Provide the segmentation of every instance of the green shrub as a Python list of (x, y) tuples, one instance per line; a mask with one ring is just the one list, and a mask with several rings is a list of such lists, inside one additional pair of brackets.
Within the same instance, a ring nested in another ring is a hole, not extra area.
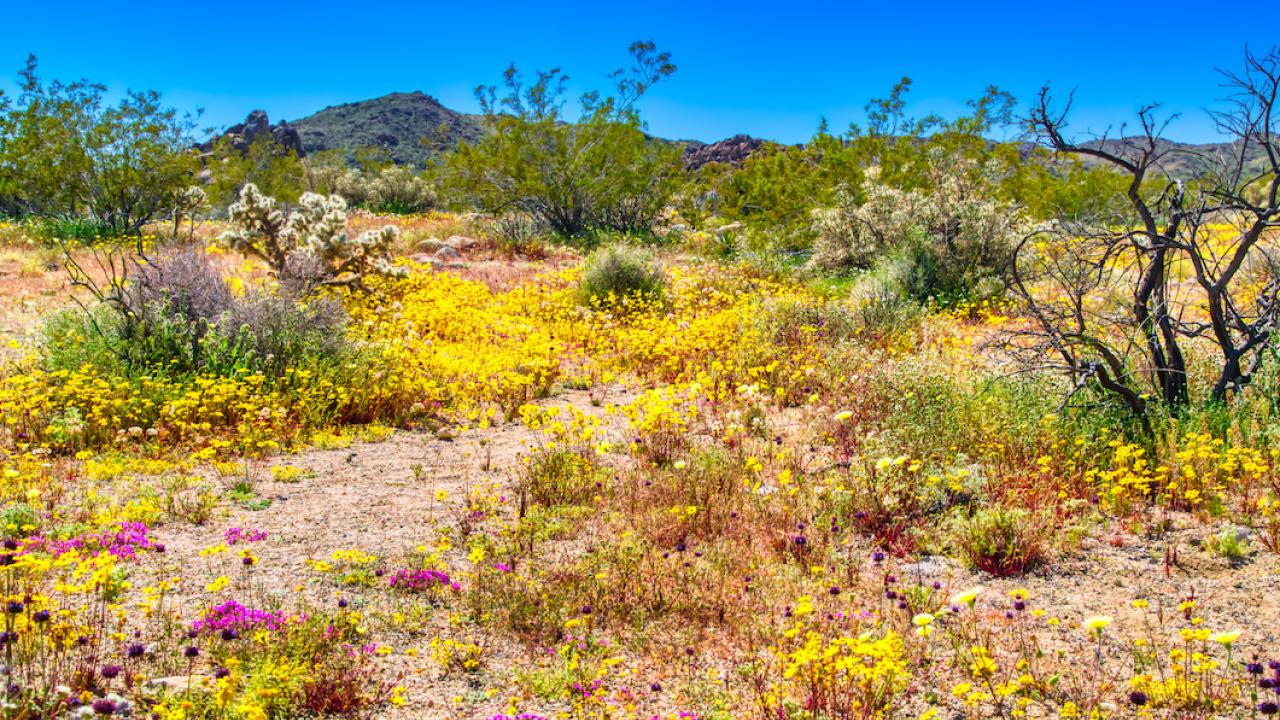
[(462, 143), (448, 156), (444, 170), (448, 186), (459, 199), (494, 215), (513, 212), (529, 215), (562, 239), (581, 239), (601, 230), (641, 233), (651, 229), (682, 178), (681, 149), (677, 144), (657, 142), (647, 135), (635, 106), (638, 99), (653, 85), (676, 71), (668, 53), (659, 53), (652, 42), (636, 42), (630, 48), (634, 64), (630, 72), (617, 72), (617, 90), (612, 96), (590, 91), (580, 98), (581, 116), (571, 123), (562, 113), (566, 78), (559, 69), (539, 72), (537, 80), (527, 86), (513, 64), (504, 75), (505, 96), (499, 99), (497, 87), (481, 87), (476, 91), (489, 131), (474, 143)]
[(813, 220), (816, 238), (812, 263), (821, 270), (842, 272), (875, 267), (896, 284), (901, 294), (921, 302), (951, 301), (994, 296), (1003, 291), (1012, 249), (1027, 229), (1017, 209), (993, 198), (995, 190), (994, 168), (936, 152), (931, 155), (931, 190), (903, 190), (881, 181), (879, 171), (873, 168), (859, 194), (845, 193), (835, 207), (815, 211)]
[(39, 239), (65, 242), (71, 244), (91, 245), (100, 240), (117, 237), (118, 231), (111, 224), (91, 218), (41, 218), (33, 223), (33, 234)]
[(108, 102), (106, 86), (86, 81), (46, 82), (38, 76), (36, 58), (31, 55), (20, 74), (17, 102), (0, 101), (0, 206), (0, 213), (61, 219), (51, 230), (63, 237), (79, 239), (137, 234), (143, 226), (167, 213), (196, 170), (197, 158), (191, 151), (195, 119), (163, 105), (159, 93), (128, 91), (116, 102)]
[(287, 150), (269, 135), (262, 135), (249, 144), (245, 150), (237, 149), (229, 136), (215, 140), (207, 163), (209, 174), (208, 192), (211, 204), (218, 209), (224, 209), (237, 202), (244, 187), (251, 183), (264, 194), (289, 204), (297, 202), (306, 188), (306, 172), (302, 160), (294, 153)]
[(635, 302), (658, 304), (664, 302), (668, 281), (666, 274), (646, 252), (636, 248), (615, 244), (598, 249), (589, 255), (584, 264), (580, 288), (580, 292), (583, 302), (589, 305), (614, 306)]
[(1044, 565), (1048, 560), (1045, 538), (1048, 526), (1040, 519), (1021, 509), (997, 508), (984, 508), (970, 517), (961, 519), (954, 528), (952, 538), (961, 556), (970, 566), (999, 577), (1007, 577), (1021, 575)]
[(585, 504), (598, 492), (598, 485), (602, 477), (597, 467), (587, 458), (575, 452), (561, 449), (539, 453), (531, 457), (520, 484), (520, 490), (533, 502), (546, 507)]
[(1218, 533), (1209, 536), (1203, 541), (1203, 545), (1208, 552), (1233, 562), (1240, 562), (1249, 554), (1249, 547), (1248, 530), (1226, 522)]
[(7, 539), (20, 538), (32, 534), (40, 525), (39, 517), (31, 506), (25, 503), (20, 503), (9, 506), (0, 513), (0, 537)]
[(548, 229), (534, 217), (529, 215), (514, 213), (503, 215), (494, 219), (489, 225), (487, 234), (500, 252), (510, 255), (523, 255), (531, 257), (541, 257), (545, 255)]

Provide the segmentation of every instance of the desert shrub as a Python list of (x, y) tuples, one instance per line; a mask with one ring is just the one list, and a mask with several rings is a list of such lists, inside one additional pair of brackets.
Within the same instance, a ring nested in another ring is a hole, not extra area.
[(304, 162), (307, 187), (313, 192), (341, 196), (351, 204), (378, 213), (409, 214), (426, 212), (438, 206), (438, 197), (435, 187), (426, 177), (409, 167), (371, 162), (355, 167), (349, 166), (338, 157), (322, 157)]
[(59, 232), (81, 233), (91, 227), (94, 235), (111, 236), (133, 234), (171, 208), (174, 195), (187, 186), (196, 161), (190, 150), (194, 120), (162, 105), (158, 92), (129, 92), (116, 104), (106, 102), (106, 86), (86, 81), (45, 83), (38, 77), (36, 59), (32, 55), (21, 72), (16, 105), (0, 109), (0, 212), (48, 217), (71, 223), (54, 229)]
[(813, 220), (816, 237), (812, 264), (826, 271), (847, 271), (887, 262), (884, 270), (908, 296), (918, 300), (958, 299), (995, 294), (1002, 290), (1012, 248), (1028, 229), (1015, 208), (994, 199), (992, 169), (969, 161), (934, 153), (935, 167), (931, 191), (905, 190), (880, 182), (878, 170), (872, 169), (860, 192), (866, 197), (861, 202), (851, 191), (844, 194), (836, 207), (814, 211)]
[(549, 507), (584, 504), (598, 491), (598, 484), (603, 476), (589, 458), (572, 451), (559, 449), (540, 452), (530, 458), (521, 478), (520, 491), (534, 502)]
[(254, 370), (278, 377), (289, 367), (331, 366), (354, 359), (358, 353), (346, 336), (347, 315), (339, 303), (328, 299), (315, 299), (303, 302), (271, 295), (257, 295), (236, 303), (219, 321), (219, 331), (236, 339), (237, 349), (248, 358)]
[(296, 203), (305, 189), (306, 173), (303, 161), (267, 133), (256, 138), (243, 150), (236, 147), (231, 138), (223, 137), (214, 141), (212, 150), (206, 160), (209, 198), (214, 207), (220, 210), (227, 208), (237, 201), (242, 190), (247, 184), (252, 184), (264, 194), (286, 203)]
[(132, 310), (141, 315), (152, 309), (161, 308), (168, 314), (179, 317), (191, 323), (201, 320), (212, 323), (233, 305), (233, 296), (229, 286), (203, 251), (195, 246), (170, 250), (150, 262), (143, 264), (134, 280), (139, 287)]
[(668, 282), (666, 274), (644, 250), (618, 244), (614, 244), (598, 249), (589, 255), (584, 264), (580, 288), (580, 294), (583, 301), (589, 304), (614, 305), (631, 301), (659, 303), (664, 299)]
[(337, 302), (321, 299), (301, 301), (255, 292), (236, 297), (205, 253), (194, 247), (166, 251), (144, 265), (127, 281), (129, 288), (116, 303), (101, 303), (85, 312), (69, 311), (53, 315), (44, 327), (43, 362), (50, 369), (74, 370), (85, 365), (124, 375), (158, 370), (171, 377), (202, 373), (231, 376), (239, 372), (258, 372), (278, 378), (290, 367), (332, 367), (352, 359), (357, 352), (345, 336), (346, 314)]
[(586, 93), (580, 100), (583, 111), (577, 122), (567, 122), (562, 113), (566, 77), (557, 69), (538, 73), (538, 80), (527, 87), (513, 65), (505, 74), (506, 95), (499, 101), (496, 87), (481, 88), (476, 92), (491, 131), (474, 143), (462, 143), (447, 159), (445, 174), (449, 188), (462, 200), (493, 214), (515, 212), (530, 215), (563, 239), (580, 239), (602, 229), (647, 233), (675, 190), (681, 172), (680, 147), (648, 138), (634, 103), (654, 84), (675, 72), (668, 53), (658, 53), (652, 43), (638, 42), (630, 46), (635, 65), (630, 75), (621, 72), (616, 94), (606, 97), (597, 92)]
[(744, 161), (742, 167), (728, 172), (705, 167), (694, 182), (710, 183), (714, 197), (726, 216), (786, 238), (788, 246), (807, 247), (813, 242), (814, 232), (809, 216), (815, 206), (820, 207), (834, 201), (841, 186), (847, 183), (856, 183), (862, 174), (862, 159), (838, 137), (821, 130), (803, 146), (764, 145)]
[(543, 246), (549, 231), (546, 226), (530, 215), (518, 213), (509, 213), (494, 219), (490, 226), (490, 235), (500, 251), (509, 254), (520, 254), (540, 257), (544, 251)]
[(203, 373), (229, 377), (244, 373), (262, 373), (271, 378), (280, 378), (288, 368), (333, 369), (356, 359), (359, 354), (345, 336), (345, 317), (334, 303), (298, 303), (282, 298), (264, 296), (238, 300), (215, 320), (193, 319), (165, 306), (152, 312), (143, 328), (129, 328), (120, 315), (101, 305), (86, 312), (71, 310), (54, 315), (44, 324), (41, 363), (47, 369), (71, 371), (88, 365), (110, 375), (135, 376), (158, 372), (175, 379)]
[(77, 217), (63, 218), (45, 217), (31, 223), (32, 234), (44, 241), (53, 241), (57, 243), (80, 245), (90, 245), (105, 238), (113, 238), (118, 232), (111, 224), (93, 218)]
[(273, 198), (265, 195), (252, 182), (242, 188), (239, 200), (229, 208), (228, 213), (236, 228), (223, 234), (221, 240), (241, 254), (261, 259), (269, 266), (285, 292), (300, 298), (322, 287), (363, 289), (366, 275), (403, 276), (406, 271), (392, 264), (388, 250), (398, 237), (398, 229), (391, 225), (350, 238), (346, 230), (346, 201), (341, 197), (307, 193), (302, 196), (297, 207), (286, 216)]
[(762, 319), (766, 327), (766, 335), (779, 345), (802, 346), (814, 340), (833, 342), (843, 340), (855, 335), (860, 328), (857, 317), (847, 304), (838, 302), (806, 299), (781, 301), (768, 308)]
[(999, 577), (1022, 575), (1047, 563), (1046, 531), (1049, 526), (1040, 519), (1020, 508), (983, 508), (970, 517), (959, 519), (953, 530), (952, 539), (962, 558), (973, 567)]

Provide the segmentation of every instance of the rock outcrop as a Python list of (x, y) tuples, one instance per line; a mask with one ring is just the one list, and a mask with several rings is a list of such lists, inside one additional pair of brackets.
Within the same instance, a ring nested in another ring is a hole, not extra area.
[[(244, 122), (233, 125), (225, 130), (219, 137), (229, 139), (233, 148), (242, 153), (247, 152), (250, 145), (261, 137), (271, 137), (283, 150), (293, 152), (302, 157), (306, 155), (301, 136), (296, 128), (283, 121), (276, 125), (272, 125), (266, 112), (262, 110), (253, 110)], [(201, 151), (210, 152), (217, 138), (200, 145)]]
[(686, 168), (696, 169), (709, 163), (716, 162), (734, 165), (741, 165), (749, 155), (761, 147), (765, 141), (744, 134), (740, 134), (711, 144), (691, 142), (686, 145), (683, 157)]

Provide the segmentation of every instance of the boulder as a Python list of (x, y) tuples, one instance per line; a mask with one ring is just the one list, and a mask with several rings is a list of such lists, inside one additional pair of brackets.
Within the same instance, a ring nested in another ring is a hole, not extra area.
[(947, 558), (938, 556), (921, 556), (917, 562), (903, 565), (898, 570), (901, 577), (905, 579), (937, 579), (947, 577), (958, 570), (956, 564)]
[(406, 259), (414, 263), (431, 265), (435, 266), (441, 264), (441, 261), (432, 255), (425, 253), (416, 253), (406, 256)]
[(467, 236), (455, 235), (447, 238), (445, 242), (446, 245), (460, 251), (468, 251), (473, 249), (481, 244), (480, 240)]

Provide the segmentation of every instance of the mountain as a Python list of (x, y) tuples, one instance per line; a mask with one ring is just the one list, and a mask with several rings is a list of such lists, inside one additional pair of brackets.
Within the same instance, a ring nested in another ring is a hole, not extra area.
[(359, 148), (374, 147), (385, 149), (395, 163), (422, 167), (440, 149), (450, 148), (463, 141), (472, 141), (482, 136), (484, 129), (482, 116), (462, 113), (447, 108), (434, 98), (419, 91), (408, 93), (393, 93), (377, 98), (330, 107), (289, 124), (300, 135), (303, 147), (308, 154), (328, 150), (342, 150), (350, 154)]
[[(285, 125), (299, 135), (305, 154), (337, 149), (352, 154), (357, 148), (376, 147), (384, 149), (395, 163), (422, 167), (435, 155), (465, 141), (474, 141), (485, 133), (483, 116), (458, 112), (447, 107), (431, 96), (416, 91), (409, 93), (394, 93), (377, 98), (330, 107)], [(655, 137), (662, 142), (676, 142), (684, 146), (686, 166), (694, 168), (711, 161), (739, 164), (751, 152), (760, 147), (762, 140), (741, 135), (711, 144), (695, 141), (671, 141)]]

